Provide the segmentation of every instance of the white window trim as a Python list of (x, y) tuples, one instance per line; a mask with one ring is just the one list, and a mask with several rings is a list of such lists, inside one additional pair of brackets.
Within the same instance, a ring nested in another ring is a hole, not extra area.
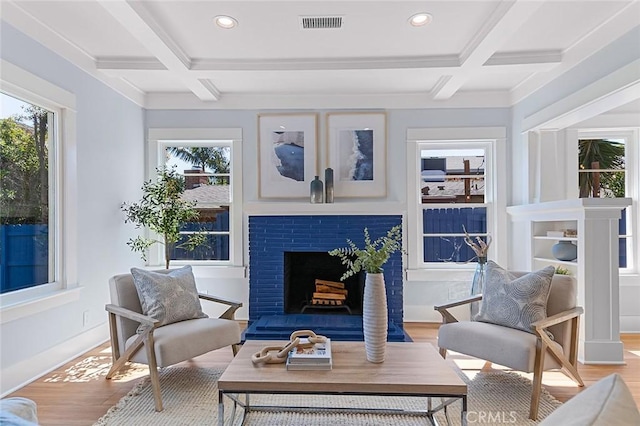
[[(164, 146), (173, 145), (181, 141), (193, 144), (199, 142), (230, 142), (232, 153), (231, 163), (232, 175), (231, 179), (232, 183), (231, 202), (232, 206), (230, 220), (230, 237), (229, 261), (182, 261), (172, 260), (172, 265), (178, 266), (188, 264), (193, 265), (196, 272), (199, 276), (234, 278), (244, 278), (246, 274), (243, 258), (243, 228), (242, 157), (242, 128), (150, 128), (148, 132), (147, 166), (146, 175), (148, 179), (155, 179), (156, 168), (164, 163), (162, 152)], [(159, 266), (163, 264), (162, 252), (156, 244), (150, 248), (149, 258), (150, 266)]]
[(501, 178), (507, 176), (506, 147), (506, 127), (486, 127), (470, 128), (424, 128), (407, 130), (407, 234), (408, 266), (406, 279), (410, 281), (424, 281), (442, 278), (444, 273), (450, 278), (451, 273), (468, 271), (475, 268), (475, 264), (460, 265), (448, 263), (440, 264), (423, 262), (422, 219), (423, 205), (420, 198), (420, 176), (419, 178), (421, 144), (427, 143), (433, 146), (440, 144), (452, 147), (465, 141), (483, 144), (487, 150), (487, 170), (492, 171), (485, 176), (485, 186), (491, 190), (485, 193), (485, 204), (491, 205), (487, 212), (487, 232), (493, 237), (489, 252), (489, 258), (506, 265), (506, 250), (504, 250), (506, 239), (506, 231), (508, 220), (506, 213), (506, 179)]
[[(625, 161), (627, 165), (625, 169), (626, 196), (632, 199), (630, 214), (627, 225), (631, 227), (630, 237), (627, 246), (627, 268), (619, 268), (620, 274), (637, 274), (640, 270), (640, 239), (639, 235), (640, 229), (640, 217), (638, 211), (640, 207), (640, 165), (640, 156), (638, 152), (640, 141), (640, 128), (605, 128), (579, 129), (576, 134), (571, 146), (576, 148), (573, 152), (577, 152), (579, 139), (625, 139)], [(570, 186), (566, 193), (578, 199), (578, 174), (576, 156), (568, 155), (567, 161), (572, 163), (575, 173), (568, 180)]]
[(0, 90), (7, 94), (42, 107), (55, 113), (56, 119), (52, 126), (52, 131), (58, 136), (53, 154), (55, 167), (54, 176), (56, 188), (53, 228), (55, 242), (54, 253), (54, 282), (0, 295), (0, 324), (15, 320), (77, 300), (81, 297), (78, 282), (77, 253), (77, 205), (76, 114), (76, 99), (75, 95), (5, 60), (1, 60)]

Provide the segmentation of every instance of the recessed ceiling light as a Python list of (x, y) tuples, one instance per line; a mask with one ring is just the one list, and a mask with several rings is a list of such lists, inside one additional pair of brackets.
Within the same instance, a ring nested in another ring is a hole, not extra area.
[(237, 26), (238, 24), (237, 20), (234, 18), (230, 16), (223, 15), (219, 15), (214, 18), (215, 24), (224, 29), (231, 29)]
[(409, 23), (413, 26), (422, 26), (427, 24), (431, 22), (432, 20), (432, 15), (431, 15), (427, 13), (419, 13), (415, 14), (409, 18)]

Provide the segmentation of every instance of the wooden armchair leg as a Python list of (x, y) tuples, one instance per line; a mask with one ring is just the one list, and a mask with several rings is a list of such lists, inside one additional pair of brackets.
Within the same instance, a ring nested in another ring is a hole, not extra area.
[(562, 371), (577, 384), (581, 387), (583, 387), (584, 383), (580, 376), (576, 367), (567, 362), (562, 364)]
[(536, 349), (536, 354), (534, 366), (534, 374), (532, 384), (532, 392), (529, 417), (532, 421), (537, 419), (540, 400), (542, 376), (544, 368), (544, 358), (546, 350), (546, 344), (539, 339)]
[(147, 355), (150, 378), (151, 383), (154, 397), (155, 409), (159, 412), (163, 410), (162, 399), (159, 378), (156, 358), (155, 355), (153, 336), (151, 334), (145, 343)]
[(447, 351), (447, 349), (443, 348), (439, 348), (439, 353), (442, 357), (442, 358), (446, 359)]
[(236, 356), (241, 346), (240, 344), (233, 344), (234, 345), (231, 345), (234, 358)]

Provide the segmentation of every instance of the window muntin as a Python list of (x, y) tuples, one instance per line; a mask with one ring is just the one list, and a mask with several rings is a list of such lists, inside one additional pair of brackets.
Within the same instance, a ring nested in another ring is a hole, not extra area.
[(491, 207), (488, 201), (486, 180), (487, 168), (487, 157), (491, 152), (486, 141), (450, 141), (445, 148), (442, 143), (420, 143), (418, 147), (419, 157), (419, 168), (422, 232), (422, 257), (421, 261), (424, 265), (442, 263), (467, 263), (476, 261), (475, 253), (464, 243), (465, 230), (473, 240), (478, 236), (486, 241), (489, 235), (487, 228), (487, 216)]
[(54, 256), (56, 243), (55, 220), (55, 145), (55, 117), (54, 112), (29, 102), (21, 100), (4, 93), (0, 93), (2, 108), (0, 119), (1, 144), (0, 151), (0, 237), (2, 242), (0, 250), (0, 292), (4, 293), (54, 282), (56, 269)]
[[(195, 232), (207, 234), (206, 242), (191, 251), (181, 248), (176, 248), (172, 251), (171, 260), (181, 261), (206, 261), (229, 262), (231, 257), (230, 247), (232, 243), (231, 236), (232, 189), (233, 185), (231, 165), (232, 149), (231, 142), (221, 141), (199, 142), (165, 142), (162, 147), (166, 167), (176, 167), (177, 171), (185, 177), (185, 191), (182, 198), (196, 203), (196, 208), (199, 212), (199, 221), (186, 224), (181, 230), (184, 240), (191, 233)], [(175, 246), (180, 246), (181, 240)]]

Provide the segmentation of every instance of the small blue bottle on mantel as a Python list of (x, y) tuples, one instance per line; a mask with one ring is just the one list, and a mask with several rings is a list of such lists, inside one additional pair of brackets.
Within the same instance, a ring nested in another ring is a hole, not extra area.
[(319, 203), (323, 203), (324, 199), (324, 189), (322, 181), (318, 178), (320, 177), (316, 175), (310, 185), (310, 202), (313, 204)]
[(334, 203), (334, 176), (332, 168), (325, 168), (325, 203)]

